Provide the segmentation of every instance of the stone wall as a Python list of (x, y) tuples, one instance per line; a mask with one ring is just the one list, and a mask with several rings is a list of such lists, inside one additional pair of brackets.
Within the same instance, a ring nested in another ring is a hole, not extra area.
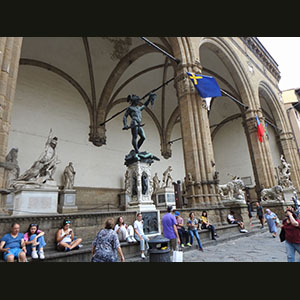
[(117, 210), (119, 209), (119, 193), (123, 191), (122, 189), (104, 188), (80, 187), (75, 187), (76, 191), (76, 205), (78, 206), (78, 210), (82, 211), (89, 210), (89, 211), (94, 210), (98, 210), (96, 211), (102, 210), (106, 211)]

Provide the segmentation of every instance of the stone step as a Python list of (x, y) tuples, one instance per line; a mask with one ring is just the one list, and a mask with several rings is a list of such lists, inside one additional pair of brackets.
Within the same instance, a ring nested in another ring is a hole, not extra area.
[[(45, 260), (34, 260), (30, 257), (28, 257), (28, 262), (51, 262), (91, 262), (91, 248), (92, 240), (88, 241), (85, 241), (81, 244), (83, 245), (80, 249), (67, 252), (60, 252), (56, 250), (53, 245), (45, 249)], [(235, 239), (246, 235), (247, 236), (261, 231), (260, 226), (259, 220), (253, 219), (253, 227), (249, 228), (249, 233), (240, 233), (238, 225), (234, 224), (222, 225), (216, 227), (216, 231), (219, 236), (218, 241), (211, 240), (211, 234), (209, 230), (199, 230), (199, 235), (201, 242), (204, 246), (222, 242), (227, 241), (231, 239)], [(125, 257), (126, 261), (140, 261), (140, 247), (138, 243), (132, 243), (122, 242), (121, 245), (122, 250)], [(194, 238), (194, 244), (192, 248), (186, 247), (185, 246), (184, 251), (188, 251), (191, 249), (197, 249), (197, 242)], [(0, 262), (5, 262), (1, 257)], [(266, 227), (263, 229), (266, 230)]]
[[(248, 233), (240, 233), (239, 231), (235, 233), (230, 232), (225, 234), (221, 236), (215, 240), (207, 239), (208, 238), (202, 239), (200, 235), (200, 238), (204, 252), (206, 246), (217, 245), (219, 245), (226, 242), (230, 240), (235, 240), (240, 238), (262, 233), (267, 231), (268, 230), (265, 226), (262, 230), (260, 227), (255, 227), (248, 231)], [(126, 259), (126, 262), (149, 262), (149, 257), (148, 255), (146, 259), (142, 259), (139, 254), (138, 256)], [(186, 246), (182, 249), (183, 253), (194, 250), (198, 249), (198, 245), (196, 240), (194, 243), (192, 247), (190, 247)], [(170, 250), (170, 259), (172, 262), (172, 254)]]

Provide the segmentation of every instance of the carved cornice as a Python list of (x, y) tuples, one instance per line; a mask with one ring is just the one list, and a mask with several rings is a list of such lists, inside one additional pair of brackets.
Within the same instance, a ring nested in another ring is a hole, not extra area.
[(270, 72), (276, 79), (278, 81), (279, 81), (281, 77), (280, 72), (278, 68), (278, 64), (276, 62), (256, 37), (241, 37), (241, 39), (251, 51), (263, 64)]

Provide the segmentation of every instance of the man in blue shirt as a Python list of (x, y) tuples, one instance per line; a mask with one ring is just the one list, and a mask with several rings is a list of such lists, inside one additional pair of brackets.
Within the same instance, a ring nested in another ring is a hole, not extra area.
[(26, 262), (26, 247), (24, 241), (24, 234), (20, 233), (20, 225), (16, 223), (13, 223), (11, 227), (11, 232), (7, 234), (6, 234), (1, 238), (0, 245), (0, 252), (3, 252), (3, 257), (5, 261), (10, 262), (14, 262), (14, 259), (17, 258), (19, 262)]
[(167, 214), (163, 216), (162, 221), (163, 230), (163, 234), (166, 238), (170, 239), (170, 247), (172, 250), (176, 250), (177, 243), (180, 244), (180, 240), (177, 229), (176, 225), (176, 221), (175, 217), (171, 212), (172, 210), (172, 206), (168, 206), (167, 210), (168, 212)]

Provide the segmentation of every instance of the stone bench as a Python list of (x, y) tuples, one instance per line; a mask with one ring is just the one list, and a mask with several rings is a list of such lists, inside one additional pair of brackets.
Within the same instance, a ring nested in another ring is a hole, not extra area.
[[(42, 261), (51, 262), (90, 262), (92, 257), (91, 254), (91, 248), (92, 241), (88, 242), (82, 243), (82, 247), (77, 250), (67, 251), (69, 252), (62, 251), (58, 251), (54, 248), (49, 248), (49, 247), (45, 249), (45, 260), (34, 260), (30, 257), (27, 257), (28, 262), (44, 262)], [(121, 246), (125, 259), (140, 255), (140, 247), (138, 242), (132, 243), (124, 242), (120, 242)], [(0, 262), (5, 262), (1, 255)]]
[[(56, 250), (52, 247), (53, 248), (45, 248), (45, 261), (66, 262), (91, 262), (91, 247), (92, 241), (89, 242), (84, 242), (82, 247), (80, 249), (67, 252), (60, 252)], [(132, 243), (124, 242), (120, 242), (121, 246), (125, 259), (129, 259), (140, 256), (140, 247), (138, 242)], [(228, 235), (232, 234), (233, 235), (239, 233), (239, 228), (237, 224), (232, 224), (230, 225), (224, 225), (216, 227), (216, 230), (219, 236), (222, 236), (224, 234)], [(207, 241), (211, 239), (211, 234), (208, 229), (198, 230), (201, 241)], [(198, 243), (194, 241), (194, 248)], [(28, 257), (28, 261), (32, 261), (32, 259)]]
[[(51, 262), (91, 262), (91, 250), (92, 240), (87, 241), (83, 241), (82, 245), (81, 249), (65, 252), (56, 251), (54, 243), (49, 243), (45, 249), (45, 260), (42, 261)], [(129, 259), (140, 256), (140, 247), (138, 242), (132, 243), (124, 242), (120, 242), (121, 246), (125, 259)], [(225, 236), (229, 238), (239, 235), (239, 226), (236, 224), (229, 224), (227, 225), (216, 226), (216, 231), (221, 238)], [(201, 241), (205, 245), (211, 241), (211, 235), (210, 230), (206, 229), (198, 230)], [(27, 257), (29, 262), (43, 262), (40, 260), (34, 260), (33, 261), (31, 257)], [(196, 247), (197, 243), (195, 240), (192, 248)], [(4, 262), (1, 255), (0, 262)]]

